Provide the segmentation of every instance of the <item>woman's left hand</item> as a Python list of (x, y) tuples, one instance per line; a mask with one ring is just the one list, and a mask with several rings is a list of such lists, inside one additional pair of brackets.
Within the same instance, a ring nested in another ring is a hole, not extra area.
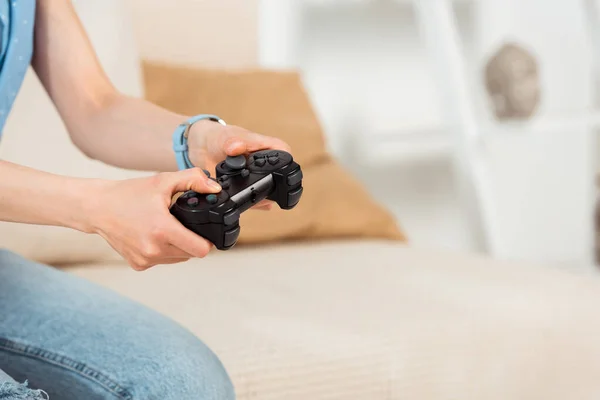
[[(232, 125), (225, 126), (210, 120), (204, 120), (196, 123), (191, 127), (188, 139), (190, 161), (193, 165), (201, 167), (210, 171), (214, 171), (217, 164), (222, 161), (228, 156), (246, 155), (250, 153), (262, 150), (282, 150), (290, 153), (290, 146), (282, 140), (252, 132), (240, 127)], [(259, 209), (269, 209), (273, 206), (271, 201), (263, 201), (254, 208)]]

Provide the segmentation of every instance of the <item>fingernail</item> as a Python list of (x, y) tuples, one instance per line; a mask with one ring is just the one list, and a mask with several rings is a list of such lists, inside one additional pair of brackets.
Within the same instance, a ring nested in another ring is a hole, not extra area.
[(222, 189), (222, 187), (216, 182), (210, 179), (208, 181), (208, 186), (212, 189), (216, 190), (217, 191), (221, 191)]
[(244, 142), (243, 141), (235, 140), (228, 144), (226, 150), (228, 153), (235, 152), (240, 146), (244, 146)]

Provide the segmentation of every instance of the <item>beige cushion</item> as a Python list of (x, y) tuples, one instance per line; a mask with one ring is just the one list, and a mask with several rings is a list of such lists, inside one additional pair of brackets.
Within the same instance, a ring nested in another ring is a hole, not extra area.
[(444, 253), (422, 252), (387, 242), (352, 241), (314, 245), (295, 245), (254, 249), (236, 249), (178, 266), (161, 267), (139, 274), (122, 265), (82, 267), (71, 271), (114, 289), (168, 315), (191, 329), (218, 353), (232, 376), (240, 399), (314, 400), (327, 399), (359, 400), (534, 399), (596, 399), (600, 390), (600, 284), (599, 279), (525, 265), (515, 265)]

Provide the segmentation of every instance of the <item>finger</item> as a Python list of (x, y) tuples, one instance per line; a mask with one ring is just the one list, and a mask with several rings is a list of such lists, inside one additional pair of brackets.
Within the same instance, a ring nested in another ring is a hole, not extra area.
[(170, 259), (182, 259), (186, 258), (189, 259), (194, 257), (194, 256), (190, 254), (171, 244), (168, 244), (161, 258)]
[(130, 258), (129, 257), (128, 262), (132, 269), (136, 271), (145, 271), (155, 266), (157, 264), (154, 262), (152, 262), (141, 257), (138, 257), (134, 256)]
[(264, 150), (281, 150), (291, 152), (290, 146), (282, 140), (253, 133), (249, 133), (241, 137), (234, 137), (225, 142), (224, 147), (225, 154), (232, 156)]
[(186, 259), (184, 258), (175, 259), (171, 258), (166, 258), (164, 259), (159, 260), (155, 263), (158, 265), (169, 265), (181, 263), (188, 261), (189, 261), (189, 258)]
[(191, 257), (163, 257), (151, 260), (139, 259), (136, 261), (130, 261), (129, 264), (135, 271), (145, 271), (158, 265), (165, 264), (173, 264), (188, 261)]
[(217, 193), (222, 190), (221, 186), (213, 180), (208, 178), (206, 174), (199, 168), (192, 168), (176, 172), (164, 173), (163, 176), (165, 181), (168, 186), (171, 193), (182, 192), (192, 190), (201, 193)]
[(272, 137), (268, 137), (262, 136), (266, 139), (261, 142), (253, 142), (247, 143), (246, 150), (249, 153), (261, 150), (281, 150), (286, 152), (291, 153), (291, 147), (284, 141), (280, 139)]
[(252, 208), (252, 209), (259, 210), (268, 210), (272, 209), (274, 203), (271, 201), (267, 200), (263, 200), (253, 207)]
[(234, 156), (261, 150), (276, 149), (290, 152), (290, 146), (282, 140), (252, 132), (236, 126), (229, 126), (218, 135), (214, 143), (209, 143), (209, 153), (214, 154), (220, 153), (224, 156)]
[(256, 207), (262, 207), (274, 204), (275, 203), (271, 200), (263, 199), (265, 200), (262, 200), (256, 204)]
[(177, 248), (195, 258), (203, 258), (208, 254), (213, 246), (210, 242), (180, 224), (175, 218), (171, 216), (173, 223), (166, 228), (167, 236), (169, 244)]

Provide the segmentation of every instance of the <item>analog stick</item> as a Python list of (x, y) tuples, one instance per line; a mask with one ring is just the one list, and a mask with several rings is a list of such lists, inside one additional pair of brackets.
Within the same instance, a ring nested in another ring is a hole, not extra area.
[(225, 161), (225, 165), (229, 168), (233, 170), (241, 170), (245, 168), (246, 166), (246, 158), (243, 154), (238, 156), (228, 156)]

